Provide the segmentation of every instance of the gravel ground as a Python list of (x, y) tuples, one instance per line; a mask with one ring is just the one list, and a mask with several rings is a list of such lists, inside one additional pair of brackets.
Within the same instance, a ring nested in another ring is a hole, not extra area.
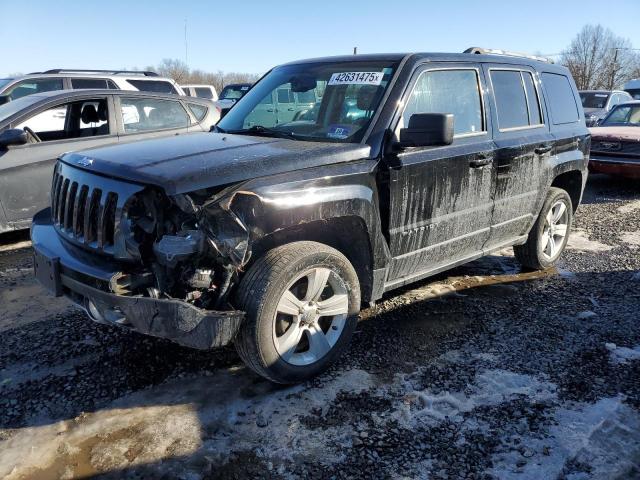
[(395, 293), (364, 313), (348, 356), (326, 374), (304, 385), (286, 388), (271, 385), (243, 369), (232, 348), (213, 352), (190, 351), (168, 342), (93, 323), (64, 300), (47, 297), (32, 280), (30, 252), (19, 235), (4, 239), (0, 254), (0, 478), (187, 478), (461, 478), (540, 479), (640, 478), (640, 194), (640, 186), (593, 175), (575, 221), (575, 232), (557, 270), (521, 273), (509, 249)]

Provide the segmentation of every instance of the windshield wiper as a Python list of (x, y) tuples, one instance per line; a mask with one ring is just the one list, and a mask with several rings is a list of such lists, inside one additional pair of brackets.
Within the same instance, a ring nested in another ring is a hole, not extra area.
[(229, 131), (225, 133), (238, 134), (243, 134), (267, 136), (272, 136), (284, 138), (298, 139), (301, 137), (293, 133), (266, 127), (259, 125), (255, 125), (249, 128)]

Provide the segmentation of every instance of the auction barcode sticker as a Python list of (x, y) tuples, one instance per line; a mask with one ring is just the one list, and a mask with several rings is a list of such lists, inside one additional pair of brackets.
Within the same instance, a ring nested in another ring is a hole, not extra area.
[(339, 72), (333, 74), (329, 80), (328, 85), (380, 85), (383, 78), (383, 72)]

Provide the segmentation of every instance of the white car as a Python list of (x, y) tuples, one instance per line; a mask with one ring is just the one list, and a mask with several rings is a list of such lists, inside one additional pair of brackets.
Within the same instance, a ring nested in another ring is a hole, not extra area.
[(181, 85), (182, 90), (185, 92), (185, 95), (195, 97), (207, 99), (214, 101), (218, 100), (218, 95), (216, 89), (212, 85), (198, 84), (191, 84), (189, 85)]
[(0, 104), (6, 103), (28, 95), (50, 91), (80, 89), (98, 89), (129, 90), (180, 95), (184, 95), (183, 90), (173, 79), (158, 76), (155, 72), (143, 71), (88, 70), (54, 69), (13, 78), (0, 78)]

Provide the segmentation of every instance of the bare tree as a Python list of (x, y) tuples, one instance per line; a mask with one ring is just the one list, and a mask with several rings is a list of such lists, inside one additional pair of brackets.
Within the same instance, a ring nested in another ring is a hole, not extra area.
[(621, 85), (626, 81), (633, 77), (634, 71), (640, 68), (640, 56), (633, 49), (629, 40), (615, 35), (612, 31), (600, 25), (585, 25), (561, 56), (561, 63), (569, 68), (579, 89), (612, 89)]
[(231, 72), (226, 73), (222, 71), (214, 72), (207, 72), (196, 69), (191, 71), (183, 61), (176, 59), (163, 59), (161, 63), (157, 67), (149, 66), (144, 69), (146, 70), (156, 72), (160, 75), (174, 79), (179, 84), (205, 84), (214, 86), (219, 93), (225, 86), (232, 83), (254, 83), (258, 78), (258, 74)]

